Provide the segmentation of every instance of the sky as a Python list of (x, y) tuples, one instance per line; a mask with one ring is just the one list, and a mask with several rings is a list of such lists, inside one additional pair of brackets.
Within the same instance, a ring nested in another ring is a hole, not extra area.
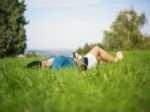
[(25, 26), (26, 30), (27, 42), (27, 49), (37, 49), (41, 50), (60, 49), (76, 49), (80, 47), (84, 46), (85, 43), (90, 43), (88, 44), (102, 42), (103, 36), (103, 32), (107, 30), (110, 30), (110, 27), (113, 22), (117, 16), (120, 10), (124, 10), (132, 8), (134, 8), (137, 13), (140, 14), (143, 12), (145, 13), (147, 19), (147, 23), (146, 24), (142, 30), (143, 34), (150, 35), (150, 10), (149, 3), (150, 5), (150, 0), (25, 0), (25, 4), (27, 5), (27, 9), (25, 13), (26, 18), (28, 22), (30, 23)]

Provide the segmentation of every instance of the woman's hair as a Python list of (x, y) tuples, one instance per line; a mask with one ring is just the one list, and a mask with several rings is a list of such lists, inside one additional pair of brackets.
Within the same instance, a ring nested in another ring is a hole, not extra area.
[(34, 61), (28, 64), (27, 65), (26, 67), (29, 68), (40, 68), (42, 66), (42, 62), (40, 61)]

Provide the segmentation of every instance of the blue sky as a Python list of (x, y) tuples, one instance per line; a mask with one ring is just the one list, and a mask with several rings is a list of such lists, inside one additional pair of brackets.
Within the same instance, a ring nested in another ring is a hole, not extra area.
[(26, 0), (25, 2), (27, 6), (27, 10), (25, 13), (25, 15), (29, 23), (26, 27), (27, 39), (27, 49), (47, 49), (45, 50), (52, 49), (76, 49), (81, 46), (81, 47), (86, 43), (94, 43), (101, 42), (103, 37), (103, 31), (108, 30), (109, 30), (112, 23), (115, 19), (117, 16), (119, 11), (131, 8), (134, 8), (139, 14), (143, 12), (145, 13), (148, 21), (144, 28), (143, 27), (142, 32), (145, 34), (150, 35), (150, 9), (149, 7), (150, 1), (146, 0)]

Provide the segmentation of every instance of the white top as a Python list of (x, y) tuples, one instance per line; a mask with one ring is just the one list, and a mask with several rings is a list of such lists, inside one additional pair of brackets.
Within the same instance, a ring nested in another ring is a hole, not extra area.
[(87, 57), (88, 59), (88, 69), (89, 69), (96, 66), (97, 62), (97, 61), (96, 57), (92, 54), (88, 54), (90, 53), (87, 54), (83, 57)]

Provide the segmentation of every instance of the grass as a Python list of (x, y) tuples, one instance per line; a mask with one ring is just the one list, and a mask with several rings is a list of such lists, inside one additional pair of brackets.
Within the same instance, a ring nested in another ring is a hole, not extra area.
[[(117, 63), (106, 63), (98, 65), (96, 68), (82, 72), (72, 68), (64, 70), (59, 70), (55, 71), (46, 69), (40, 69), (28, 70), (23, 67), (27, 64), (36, 58), (8, 58), (0, 59), (0, 112), (101, 112), (146, 112), (150, 111), (150, 51), (124, 51), (124, 59)], [(39, 59), (43, 59), (40, 56)]]

